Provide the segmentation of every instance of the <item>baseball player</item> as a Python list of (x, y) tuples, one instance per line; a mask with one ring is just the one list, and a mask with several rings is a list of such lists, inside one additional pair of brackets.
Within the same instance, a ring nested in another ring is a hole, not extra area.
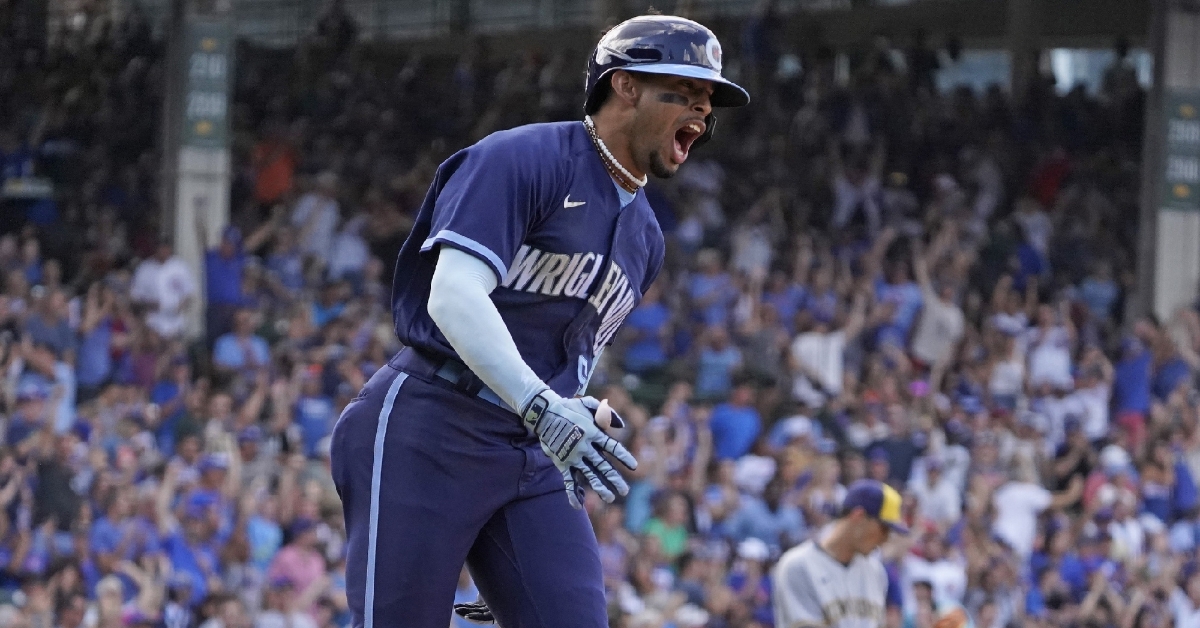
[(721, 77), (721, 48), (714, 34), (700, 24), (672, 16), (643, 16), (617, 25), (602, 38), (588, 64), (584, 121), (528, 125), (494, 134), (448, 158), (439, 168), (409, 237), (399, 252), (393, 289), (394, 327), (405, 348), (376, 373), (343, 412), (333, 432), (331, 473), (341, 497), (348, 531), (347, 594), (355, 628), (446, 628), (463, 561), (503, 628), (606, 628), (607, 622), (601, 568), (593, 530), (580, 506), (585, 482), (608, 502), (629, 489), (603, 453), (634, 469), (636, 460), (602, 428), (621, 423), (599, 400), (582, 396), (600, 353), (658, 274), (664, 258), (664, 239), (642, 189), (648, 174), (669, 178), (713, 129), (712, 108), (744, 106), (750, 100), (745, 90)]
[(901, 520), (901, 497), (893, 488), (873, 480), (858, 480), (848, 488), (839, 517), (821, 539), (807, 541), (783, 554), (772, 572), (772, 586), (776, 628), (881, 628), (884, 624), (888, 578), (881, 560), (873, 554), (888, 538), (891, 531), (908, 534)]

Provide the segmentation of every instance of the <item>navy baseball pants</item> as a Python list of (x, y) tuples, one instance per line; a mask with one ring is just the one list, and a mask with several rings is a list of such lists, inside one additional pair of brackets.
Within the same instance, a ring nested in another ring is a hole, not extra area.
[(605, 628), (607, 624), (601, 567), (594, 534), (586, 514), (570, 507), (561, 475), (514, 414), (481, 399), (454, 390), (449, 383), (423, 373), (407, 373), (390, 364), (380, 368), (340, 416), (332, 436), (332, 475), (341, 498), (348, 532), (347, 594), (355, 628), (446, 628), (449, 623), (458, 576), (464, 561), (501, 628)]

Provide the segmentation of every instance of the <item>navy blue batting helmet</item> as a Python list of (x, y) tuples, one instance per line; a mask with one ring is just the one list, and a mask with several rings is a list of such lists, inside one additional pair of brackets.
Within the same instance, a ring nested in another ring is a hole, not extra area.
[(740, 107), (749, 103), (749, 95), (743, 88), (721, 76), (722, 52), (717, 38), (708, 28), (691, 20), (675, 16), (647, 15), (630, 19), (612, 28), (601, 38), (588, 62), (585, 109), (586, 114), (593, 114), (599, 109), (611, 88), (609, 77), (616, 70), (690, 77), (712, 81), (714, 88), (710, 103), (714, 107)]

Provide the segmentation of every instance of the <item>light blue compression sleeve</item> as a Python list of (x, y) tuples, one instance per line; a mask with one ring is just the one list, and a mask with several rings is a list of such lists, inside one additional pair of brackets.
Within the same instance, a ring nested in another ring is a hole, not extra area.
[(441, 246), (434, 273), (428, 303), (428, 313), (466, 365), (509, 406), (518, 412), (537, 394), (548, 387), (523, 360), (509, 331), (489, 295), (498, 285), (496, 274), (488, 264), (473, 255), (449, 246)]

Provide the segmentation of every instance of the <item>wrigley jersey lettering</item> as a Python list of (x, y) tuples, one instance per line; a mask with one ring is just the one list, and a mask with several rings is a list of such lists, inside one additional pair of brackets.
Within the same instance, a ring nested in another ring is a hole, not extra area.
[(885, 570), (878, 557), (856, 556), (849, 565), (844, 565), (810, 540), (784, 553), (772, 573), (772, 588), (776, 628), (801, 628), (816, 627), (839, 628), (880, 628), (885, 623), (885, 602), (888, 583)]
[(451, 246), (478, 257), (493, 269), (500, 285), (490, 295), (526, 363), (560, 396), (575, 395), (586, 383), (598, 357), (658, 274), (664, 258), (663, 236), (642, 190), (623, 208), (616, 188), (580, 121), (529, 125), (495, 133), (450, 157), (440, 166), (397, 261), (392, 302), (395, 330), (401, 342), (429, 354), (459, 359), (429, 316), (426, 307), (438, 247)]

